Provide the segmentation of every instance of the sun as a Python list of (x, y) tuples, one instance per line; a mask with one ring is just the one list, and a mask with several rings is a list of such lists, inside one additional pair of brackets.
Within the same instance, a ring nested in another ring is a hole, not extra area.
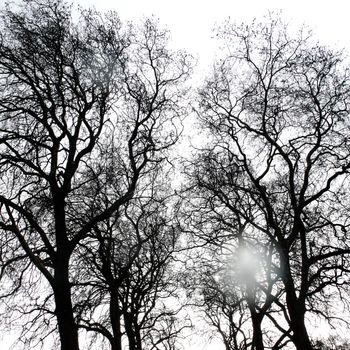
[(235, 269), (238, 274), (243, 278), (247, 277), (251, 278), (252, 277), (256, 277), (260, 269), (260, 260), (257, 253), (252, 249), (246, 246), (242, 246), (237, 249), (235, 263)]

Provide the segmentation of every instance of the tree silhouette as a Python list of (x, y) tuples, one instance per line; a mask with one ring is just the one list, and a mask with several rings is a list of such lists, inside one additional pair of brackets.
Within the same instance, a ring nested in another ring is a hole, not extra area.
[(314, 42), (311, 36), (303, 30), (290, 37), (287, 27), (277, 18), (270, 18), (268, 23), (237, 26), (228, 23), (218, 32), (228, 50), (214, 68), (213, 73), (199, 93), (198, 117), (209, 141), (189, 167), (190, 183), (196, 194), (194, 215), (200, 218), (196, 228), (198, 234), (214, 243), (231, 236), (238, 240), (255, 241), (273, 249), (271, 258), (273, 289), (265, 289), (266, 297), (276, 301), (275, 306), (280, 303), (286, 307), (285, 319), (291, 331), (275, 323), (279, 327), (283, 337), (290, 337), (298, 350), (312, 349), (305, 321), (306, 316), (313, 313), (331, 320), (329, 297), (341, 300), (346, 294), (349, 265), (348, 223), (349, 140), (348, 136), (349, 118), (349, 70), (345, 65), (342, 53), (333, 51)]
[[(0, 51), (0, 77), (1, 81), (0, 112), (1, 122), (0, 151), (1, 193), (0, 197), (1, 217), (0, 224), (4, 238), (2, 246), (2, 277), (10, 295), (15, 295), (27, 283), (32, 287), (44, 277), (47, 287), (38, 290), (38, 295), (45, 295), (44, 300), (35, 299), (35, 308), (28, 304), (23, 313), (34, 313), (39, 310), (29, 323), (34, 337), (42, 338), (44, 334), (34, 327), (47, 327), (52, 333), (52, 315), (56, 320), (62, 349), (78, 350), (78, 328), (72, 294), (73, 268), (80, 245), (99, 225), (113, 216), (134, 197), (140, 178), (150, 173), (165, 156), (164, 151), (175, 143), (181, 130), (182, 110), (179, 106), (179, 98), (183, 93), (179, 86), (189, 74), (189, 63), (186, 54), (171, 54), (165, 50), (166, 33), (158, 30), (156, 24), (148, 20), (140, 31), (128, 27), (124, 28), (114, 12), (104, 16), (94, 11), (82, 11), (78, 23), (72, 20), (71, 7), (63, 1), (29, 0), (14, 10), (8, 7), (2, 12)], [(17, 277), (12, 286), (7, 281)], [(17, 276), (12, 276), (12, 270), (16, 270)], [(113, 186), (107, 186), (112, 180)]]

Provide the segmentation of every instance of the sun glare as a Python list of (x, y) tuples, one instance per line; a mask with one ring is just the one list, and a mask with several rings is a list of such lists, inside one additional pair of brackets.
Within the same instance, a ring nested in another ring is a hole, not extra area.
[(246, 274), (254, 275), (258, 272), (259, 268), (259, 260), (257, 256), (257, 254), (247, 247), (241, 247), (239, 248), (238, 249), (237, 256), (236, 269), (240, 272)]

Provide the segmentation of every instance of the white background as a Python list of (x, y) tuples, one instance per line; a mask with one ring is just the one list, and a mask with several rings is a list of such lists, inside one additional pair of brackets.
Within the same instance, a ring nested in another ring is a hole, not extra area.
[[(183, 48), (198, 57), (197, 74), (209, 66), (214, 56), (215, 42), (211, 37), (213, 36), (212, 30), (215, 24), (219, 24), (228, 19), (239, 22), (245, 21), (249, 22), (256, 17), (260, 19), (270, 11), (282, 11), (282, 17), (296, 27), (305, 24), (312, 28), (317, 38), (319, 38), (321, 44), (326, 44), (338, 48), (344, 48), (350, 53), (350, 6), (346, 0), (321, 1), (311, 0), (296, 0), (292, 1), (276, 0), (217, 0), (213, 1), (187, 0), (172, 1), (160, 0), (80, 0), (74, 2), (85, 7), (95, 6), (99, 10), (115, 9), (123, 20), (139, 20), (145, 17), (154, 16), (160, 20), (160, 24), (168, 28), (171, 32), (172, 46), (176, 48)], [(186, 350), (200, 350), (205, 349), (222, 350), (218, 343), (206, 344), (203, 339), (191, 339)], [(12, 342), (13, 336), (6, 335), (0, 345), (0, 350), (8, 350)], [(0, 0), (1, 5), (5, 0)]]

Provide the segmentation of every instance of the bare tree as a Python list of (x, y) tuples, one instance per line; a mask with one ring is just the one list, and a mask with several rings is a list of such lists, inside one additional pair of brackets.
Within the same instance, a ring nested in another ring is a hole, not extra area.
[[(182, 110), (177, 108), (181, 93), (178, 87), (187, 77), (189, 70), (186, 55), (170, 57), (164, 50), (164, 32), (159, 32), (154, 24), (148, 20), (142, 33), (133, 33), (130, 28), (124, 29), (115, 13), (103, 16), (93, 11), (83, 11), (77, 24), (71, 19), (71, 6), (59, 0), (28, 0), (15, 10), (8, 7), (2, 12), (0, 47), (0, 111), (1, 123), (0, 169), (1, 174), (0, 217), (1, 233), (4, 240), (2, 247), (2, 274), (5, 286), (12, 277), (11, 269), (19, 269), (17, 278), (8, 294), (12, 295), (20, 289), (23, 281), (34, 283), (27, 271), (29, 266), (47, 281), (48, 291), (44, 288), (38, 294), (46, 293), (44, 300), (36, 299), (39, 314), (32, 319), (32, 326), (49, 324), (42, 318), (49, 314), (56, 319), (62, 349), (78, 350), (78, 328), (75, 318), (72, 297), (72, 275), (79, 244), (101, 223), (111, 217), (132, 199), (140, 178), (163, 159), (154, 155), (176, 143)], [(111, 178), (116, 182), (112, 192), (99, 191), (95, 184), (104, 185)], [(117, 153), (112, 160), (104, 151)], [(34, 311), (29, 304), (27, 312)]]
[[(280, 296), (276, 301), (286, 307), (285, 319), (291, 330), (281, 328), (282, 335), (291, 339), (298, 350), (313, 349), (305, 322), (307, 315), (316, 314), (330, 321), (342, 315), (332, 313), (328, 296), (344, 301), (346, 307), (346, 288), (349, 276), (348, 197), (350, 160), (348, 131), (349, 127), (349, 70), (345, 65), (342, 53), (333, 51), (314, 42), (311, 36), (302, 30), (291, 37), (286, 27), (279, 19), (270, 18), (268, 23), (237, 26), (228, 23), (218, 31), (227, 49), (224, 58), (215, 65), (213, 74), (200, 91), (198, 116), (210, 142), (203, 149), (189, 172), (192, 179), (192, 185), (198, 192), (196, 213), (205, 217), (197, 233), (206, 236), (214, 242), (228, 232), (238, 239), (254, 240), (273, 248), (272, 260), (274, 268), (275, 292), (267, 291), (266, 297)], [(213, 225), (209, 218), (222, 222), (221, 227)], [(239, 230), (240, 223), (244, 223), (244, 231)]]
[[(77, 274), (76, 293), (77, 298), (82, 300), (83, 304), (75, 303), (80, 308), (79, 317), (80, 326), (88, 331), (100, 334), (108, 340), (112, 349), (122, 349), (123, 340), (127, 338), (130, 349), (175, 349), (174, 345), (170, 346), (176, 339), (182, 329), (190, 325), (187, 319), (178, 320), (177, 316), (182, 310), (182, 306), (177, 299), (177, 282), (175, 256), (178, 244), (179, 231), (174, 224), (167, 205), (167, 200), (144, 194), (144, 197), (133, 200), (113, 217), (97, 226), (88, 238), (88, 244), (83, 241), (80, 252), (82, 263), (78, 264), (80, 273)], [(101, 313), (101, 306), (109, 311)]]
[[(113, 217), (96, 225), (88, 237), (88, 242), (81, 242), (82, 250), (79, 254), (85, 260), (91, 293), (98, 297), (85, 311), (83, 304), (82, 312), (88, 312), (88, 316), (84, 316), (81, 326), (88, 330), (96, 331), (106, 337), (115, 349), (121, 349), (123, 334), (127, 337), (131, 349), (169, 348), (170, 344), (183, 327), (187, 327), (187, 321), (177, 327), (176, 314), (181, 310), (173, 310), (165, 306), (165, 300), (174, 295), (175, 284), (171, 280), (172, 275), (168, 267), (176, 250), (178, 233), (168, 216), (172, 205), (169, 201), (170, 186), (162, 184), (171, 180), (171, 174), (167, 170), (170, 159), (169, 150), (176, 142), (181, 131), (182, 108), (185, 90), (180, 86), (188, 76), (190, 65), (189, 57), (182, 53), (171, 52), (166, 47), (169, 33), (158, 29), (155, 22), (147, 21), (136, 35), (128, 51), (134, 59), (124, 65), (127, 92), (124, 108), (131, 115), (131, 123), (135, 119), (143, 121), (137, 137), (140, 153), (147, 163), (139, 175), (138, 184), (134, 194), (135, 199), (128, 202), (117, 211)], [(128, 180), (129, 174), (124, 168), (115, 173), (115, 164), (127, 162), (130, 155), (118, 151), (120, 130), (115, 129), (96, 163), (96, 167), (91, 167), (87, 176), (97, 180), (91, 190), (95, 193), (90, 212), (93, 214), (95, 206), (111, 206), (111, 194), (120, 192), (120, 183)], [(108, 315), (104, 315), (92, 325), (89, 320), (99, 306), (103, 295), (108, 301)], [(109, 169), (102, 182), (94, 175), (100, 171), (100, 164), (103, 157)], [(88, 275), (95, 270), (95, 276), (92, 281)], [(82, 286), (87, 284), (78, 282)]]
[[(209, 241), (203, 242), (203, 246), (197, 249), (198, 257), (191, 252), (194, 262), (189, 274), (193, 277), (189, 281), (190, 288), (194, 290), (194, 303), (197, 309), (204, 312), (204, 321), (213, 326), (216, 331), (222, 339), (227, 350), (254, 349), (262, 349), (266, 347), (276, 349), (281, 348), (290, 342), (289, 331), (279, 320), (286, 312), (284, 305), (279, 299), (284, 289), (278, 288), (279, 278), (276, 273), (276, 267), (272, 259), (274, 254), (273, 247), (267, 247), (259, 241), (247, 236), (238, 238), (236, 232), (227, 226), (224, 230), (225, 220), (221, 217), (211, 217), (211, 225), (215, 224), (220, 225), (221, 236), (208, 237)], [(211, 231), (206, 227), (201, 226), (201, 219), (208, 220), (200, 214), (197, 221), (191, 214), (191, 220), (195, 227), (196, 234), (204, 236), (196, 238), (203, 241)], [(204, 197), (209, 200), (213, 198), (209, 193), (205, 193)], [(202, 209), (207, 208), (202, 201)], [(217, 233), (219, 227), (215, 225)]]
[(214, 334), (218, 333), (222, 340), (226, 350), (239, 350), (248, 349), (251, 344), (252, 339), (249, 333), (250, 316), (244, 303), (244, 298), (237, 283), (233, 281), (233, 272), (230, 268), (227, 263), (225, 254), (215, 254), (211, 258), (207, 257), (203, 262), (203, 266), (197, 264), (199, 259), (197, 259), (196, 270), (199, 271), (197, 278), (197, 287), (198, 291), (195, 300), (196, 307), (204, 313), (204, 321), (214, 328)]
[(342, 350), (346, 350), (350, 348), (350, 344), (349, 344), (348, 340), (344, 339), (341, 337), (333, 335), (331, 335), (327, 337), (329, 338), (324, 338), (314, 341), (314, 348), (317, 350), (330, 350), (334, 349), (335, 350), (337, 349)]

